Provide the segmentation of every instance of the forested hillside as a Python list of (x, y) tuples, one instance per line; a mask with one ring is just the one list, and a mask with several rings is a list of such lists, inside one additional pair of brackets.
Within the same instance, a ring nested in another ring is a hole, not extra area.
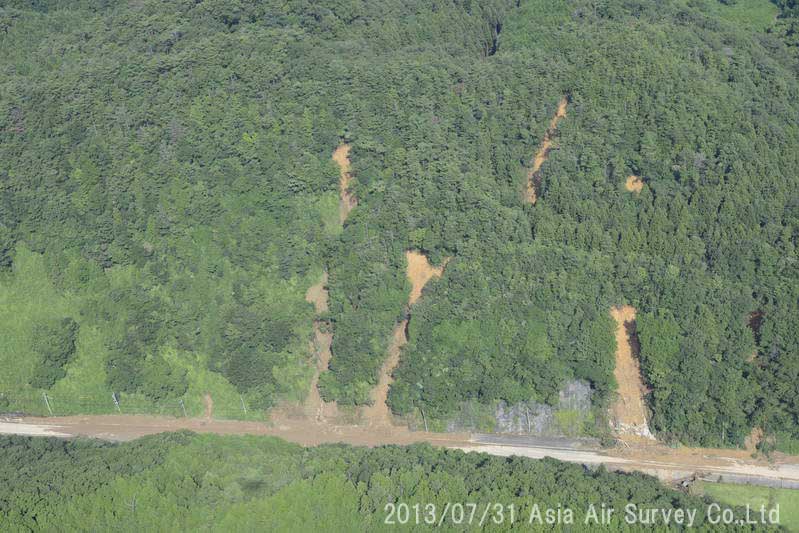
[[(300, 54), (296, 36), (277, 20), (239, 32), (239, 15), (225, 3), (150, 4), (64, 9), (65, 4), (6, 7), (2, 12), (3, 72), (1, 146), (3, 264), (9, 269), (2, 281), (3, 339), (0, 358), (7, 370), (0, 383), (13, 402), (21, 384), (50, 389), (56, 405), (71, 411), (112, 409), (111, 392), (121, 393), (122, 405), (161, 405), (187, 394), (193, 398), (210, 389), (219, 406), (239, 404), (241, 392), (251, 407), (269, 407), (279, 394), (301, 398), (310, 374), (307, 345), (313, 311), (302, 299), (305, 289), (321, 275), (323, 242), (337, 233), (337, 171), (328, 151), (338, 142), (338, 124), (321, 103), (314, 104), (315, 82), (298, 83), (286, 73), (296, 67), (289, 56)], [(35, 346), (36, 330), (68, 319), (78, 324), (76, 348), (62, 380), (44, 387), (35, 374), (42, 356)], [(247, 21), (266, 16), (267, 5), (247, 14)]]
[[(17, 0), (0, 4), (0, 319), (0, 408), (45, 412), (40, 393), (49, 392), (65, 412), (110, 411), (112, 391), (126, 404), (152, 410), (197, 398), (209, 390), (228, 416), (304, 396), (312, 371), (308, 347), (314, 311), (302, 296), (327, 271), (333, 339), (330, 371), (320, 376), (321, 393), (343, 405), (367, 403), (394, 327), (403, 317), (410, 287), (405, 275), (405, 250), (416, 249), (447, 268), (412, 308), (408, 336), (388, 401), (396, 414), (446, 420), (465, 402), (553, 402), (568, 379), (589, 381), (600, 414), (614, 395), (612, 305), (636, 306), (652, 429), (663, 438), (716, 446), (738, 446), (756, 425), (785, 445), (799, 436), (799, 286), (799, 97), (795, 4), (790, 1), (567, 0), (264, 2), (188, 1), (117, 3)], [(338, 223), (337, 169), (330, 155), (341, 142), (349, 143), (356, 206), (343, 226)], [(525, 176), (561, 99), (568, 102), (536, 181), (536, 203), (524, 203)], [(640, 192), (624, 188), (630, 175), (640, 176)]]
[[(612, 507), (618, 510), (608, 528), (644, 531), (648, 526), (630, 526), (624, 523), (623, 506), (631, 504), (644, 508), (697, 510), (695, 527), (701, 530), (724, 531), (724, 525), (709, 526), (705, 510), (710, 502), (666, 488), (655, 479), (641, 474), (628, 475), (611, 473), (547, 459), (498, 458), (481, 454), (436, 450), (424, 444), (407, 447), (355, 448), (339, 445), (305, 449), (274, 438), (214, 436), (182, 433), (158, 435), (123, 444), (0, 436), (0, 527), (5, 531), (26, 530), (49, 531), (95, 530), (112, 531), (299, 531), (311, 524), (325, 531), (391, 531), (410, 521), (413, 530), (431, 529), (429, 522), (413, 517), (400, 522), (386, 510), (386, 504), (433, 505), (442, 513), (447, 503), (481, 503), (496, 502), (517, 507), (513, 525), (509, 510), (499, 527), (487, 521), (489, 531), (503, 531), (515, 528), (552, 529), (538, 521), (527, 525), (534, 503), (541, 509), (573, 509), (575, 527), (580, 530), (589, 505)], [(461, 531), (471, 522), (475, 531), (481, 517), (467, 518), (459, 526), (452, 523), (452, 515), (441, 523), (442, 531)], [(736, 525), (735, 531), (753, 530)], [(384, 522), (392, 517), (393, 525)]]

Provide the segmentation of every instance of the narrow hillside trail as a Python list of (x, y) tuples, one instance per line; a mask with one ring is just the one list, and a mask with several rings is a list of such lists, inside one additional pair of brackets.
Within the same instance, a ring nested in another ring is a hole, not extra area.
[(332, 158), (338, 165), (340, 170), (339, 189), (340, 196), (339, 207), (339, 217), (342, 224), (346, 221), (351, 211), (357, 204), (357, 199), (353, 193), (349, 190), (352, 178), (350, 171), (350, 164), (349, 153), (351, 148), (349, 144), (343, 143), (337, 147), (333, 153)]
[(566, 116), (566, 112), (568, 104), (568, 98), (564, 96), (559, 103), (555, 114), (552, 119), (536, 154), (533, 160), (532, 165), (528, 171), (525, 194), (525, 203), (535, 204), (537, 200), (537, 189), (540, 180), (538, 174), (543, 164), (547, 159), (552, 146), (552, 139), (556, 131), (559, 121)]
[(640, 193), (643, 187), (643, 182), (639, 176), (635, 175), (629, 175), (625, 183), (625, 187), (627, 191), (631, 192)]
[(424, 287), (431, 278), (442, 276), (449, 258), (445, 259), (440, 267), (432, 267), (429, 263), (427, 257), (418, 251), (408, 250), (406, 254), (407, 265), (406, 274), (412, 286), (406, 310), (407, 317), (395, 326), (388, 350), (388, 355), (381, 368), (377, 386), (372, 390), (370, 397), (372, 404), (362, 409), (362, 417), (368, 426), (392, 426), (392, 417), (390, 409), (387, 404), (388, 393), (393, 379), (392, 375), (399, 362), (401, 351), (407, 342), (407, 328), (410, 317), (407, 312), (413, 304), (417, 302), (421, 295)]
[(639, 347), (635, 327), (636, 308), (626, 305), (610, 309), (611, 315), (617, 323), (616, 334), (617, 347), (616, 351), (614, 375), (618, 384), (618, 398), (611, 407), (611, 423), (618, 436), (623, 440), (638, 440), (651, 441), (655, 440), (649, 429), (646, 417), (646, 411), (643, 398), (646, 393), (646, 388), (642, 380), (639, 361)]

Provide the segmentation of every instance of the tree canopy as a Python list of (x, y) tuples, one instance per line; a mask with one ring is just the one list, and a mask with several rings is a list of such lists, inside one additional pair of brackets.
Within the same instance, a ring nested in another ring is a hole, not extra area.
[[(111, 410), (110, 393), (150, 406), (211, 390), (228, 404), (267, 408), (282, 399), (302, 399), (312, 375), (312, 306), (303, 300), (305, 290), (328, 272), (333, 358), (320, 383), (323, 395), (342, 404), (367, 404), (393, 329), (406, 313), (405, 250), (418, 249), (436, 265), (453, 258), (410, 311), (409, 342), (402, 354), (388, 402), (398, 415), (424, 410), (442, 421), (467, 402), (553, 401), (564, 382), (587, 379), (601, 410), (614, 392), (611, 306), (626, 303), (639, 309), (642, 364), (654, 430), (668, 438), (707, 445), (738, 446), (755, 425), (781, 437), (780, 443), (799, 438), (799, 294), (797, 250), (799, 231), (799, 64), (795, 1), (556, 0), (275, 2), (155, 1), (124, 3), (14, 0), (0, 6), (0, 331), (0, 389), (12, 406), (41, 412), (40, 392), (60, 395), (68, 412)], [(337, 219), (338, 170), (329, 156), (342, 141), (351, 144), (353, 191), (359, 202), (342, 228)], [(523, 202), (527, 171), (560, 100), (569, 102), (536, 181), (536, 205)], [(640, 192), (625, 189), (630, 174), (641, 177)]]
[[(533, 506), (573, 509), (576, 526), (581, 526), (589, 505), (615, 507), (618, 511), (608, 527), (633, 531), (649, 529), (625, 524), (622, 508), (631, 503), (643, 508), (698, 510), (696, 527), (701, 531), (753, 530), (754, 526), (708, 525), (705, 514), (710, 501), (669, 489), (654, 478), (641, 474), (620, 474), (547, 459), (502, 458), (456, 450), (441, 450), (426, 446), (360, 448), (338, 445), (304, 448), (270, 437), (237, 437), (180, 433), (156, 435), (121, 444), (0, 436), (0, 525), (5, 530), (94, 530), (139, 531), (144, 530), (297, 531), (314, 524), (327, 531), (393, 531), (399, 526), (387, 524), (386, 504), (435, 505), (441, 514), (447, 503), (497, 503), (516, 506), (515, 523), (508, 517), (491, 531), (503, 531), (527, 526)], [(449, 518), (442, 521), (442, 531), (464, 531)], [(415, 530), (428, 529), (432, 526), (414, 518), (409, 527)], [(478, 517), (472, 519), (473, 529), (477, 529)]]

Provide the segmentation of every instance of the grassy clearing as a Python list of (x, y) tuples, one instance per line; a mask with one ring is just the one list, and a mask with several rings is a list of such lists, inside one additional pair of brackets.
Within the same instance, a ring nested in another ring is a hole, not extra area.
[(719, 17), (749, 30), (764, 31), (772, 24), (779, 11), (778, 7), (773, 3), (767, 0), (739, 0), (731, 5), (726, 5), (719, 2), (712, 2), (710, 7)]
[[(110, 328), (116, 327), (114, 323), (106, 323), (104, 327), (92, 323), (80, 310), (86, 302), (79, 294), (59, 292), (50, 280), (43, 256), (21, 247), (14, 261), (14, 271), (0, 278), (0, 366), (0, 395), (9, 402), (2, 409), (40, 415), (49, 414), (43, 395), (47, 394), (54, 415), (83, 414), (103, 414), (117, 412), (106, 377), (106, 366)], [(119, 394), (121, 412), (183, 416), (182, 400), (188, 416), (202, 416), (205, 410), (203, 399), (207, 392), (214, 400), (214, 414), (215, 418), (263, 419), (263, 411), (248, 409), (246, 414), (241, 404), (246, 402), (232, 384), (220, 374), (208, 370), (207, 356), (165, 346), (159, 351), (172, 368), (184, 368), (187, 373), (188, 389), (183, 397), (157, 402), (138, 394)], [(47, 319), (59, 319), (68, 316), (72, 317), (80, 324), (74, 360), (65, 366), (66, 376), (46, 391), (28, 385), (40, 357), (30, 349), (34, 324)], [(287, 369), (276, 369), (290, 375), (296, 383), (292, 390), (302, 391), (309, 378), (310, 367), (302, 361), (292, 366), (287, 356)], [(136, 273), (134, 268), (119, 268), (105, 273), (111, 286), (120, 287), (137, 283)], [(117, 318), (125, 314), (125, 308), (118, 308), (113, 313)]]
[(339, 200), (338, 195), (334, 192), (328, 192), (321, 195), (317, 202), (317, 207), (321, 219), (323, 223), (326, 236), (333, 237), (339, 235), (343, 229), (339, 219)]
[[(44, 264), (40, 256), (23, 249), (18, 253), (13, 274), (0, 280), (0, 359), (0, 392), (10, 398), (13, 391), (14, 397), (39, 398), (33, 402), (23, 401), (19, 408), (45, 409), (41, 395), (27, 384), (36, 367), (40, 362), (38, 358), (30, 349), (33, 327), (36, 322), (48, 319), (58, 319), (68, 316), (75, 303), (68, 298), (58, 294), (48, 278)], [(77, 341), (79, 360), (88, 343), (86, 332), (81, 331)]]
[(771, 509), (774, 505), (780, 504), (780, 524), (792, 531), (799, 531), (799, 490), (785, 489), (776, 489), (758, 486), (700, 482), (694, 485), (699, 494), (704, 494), (724, 504), (744, 506), (748, 503), (752, 509), (759, 509), (762, 504)]

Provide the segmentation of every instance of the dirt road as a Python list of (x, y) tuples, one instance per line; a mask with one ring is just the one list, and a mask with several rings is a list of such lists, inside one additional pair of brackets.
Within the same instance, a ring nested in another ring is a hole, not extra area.
[(590, 465), (603, 464), (611, 470), (641, 471), (671, 482), (698, 473), (707, 476), (726, 476), (725, 479), (772, 485), (799, 486), (799, 458), (776, 454), (774, 463), (753, 459), (746, 451), (692, 448), (675, 449), (653, 444), (605, 450), (579, 440), (544, 439), (524, 436), (481, 435), (415, 432), (403, 427), (340, 426), (287, 420), (272, 426), (257, 422), (222, 420), (190, 419), (127, 415), (39, 418), (30, 417), (0, 420), (0, 434), (10, 434), (67, 438), (81, 436), (113, 441), (127, 441), (146, 435), (183, 429), (203, 433), (234, 435), (271, 435), (306, 446), (339, 442), (365, 446), (392, 444), (405, 445), (417, 442), (427, 442), (436, 446), (506, 456), (513, 455), (534, 458), (552, 457), (564, 461)]

